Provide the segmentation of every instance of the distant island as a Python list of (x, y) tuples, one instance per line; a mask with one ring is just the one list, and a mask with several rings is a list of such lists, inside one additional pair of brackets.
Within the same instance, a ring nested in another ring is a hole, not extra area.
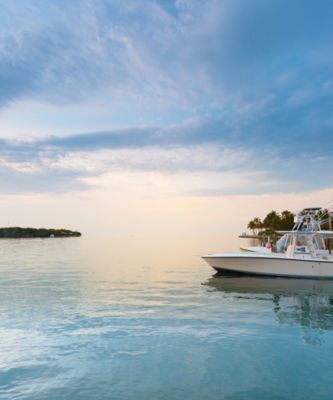
[(29, 228), (15, 227), (6, 227), (4, 228), (0, 228), (0, 239), (15, 238), (57, 238), (76, 237), (80, 237), (81, 233), (77, 231), (73, 231), (66, 229), (53, 229), (39, 228), (35, 228), (27, 227)]

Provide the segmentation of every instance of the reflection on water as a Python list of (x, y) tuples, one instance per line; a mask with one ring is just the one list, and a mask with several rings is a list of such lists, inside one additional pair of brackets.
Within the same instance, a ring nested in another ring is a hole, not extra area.
[(26, 240), (0, 241), (0, 398), (6, 400), (85, 400), (130, 399), (207, 400), (328, 399), (333, 398), (333, 363), (332, 282), (211, 276), (214, 272), (199, 257), (206, 245), (196, 238), (108, 238), (98, 240), (84, 237), (79, 239)]
[[(282, 324), (297, 324), (304, 328), (303, 333), (303, 340), (320, 343), (320, 338), (321, 330), (333, 330), (333, 280), (327, 280), (294, 279), (288, 278), (250, 277), (246, 276), (216, 274), (204, 283), (204, 284), (226, 294), (232, 294), (245, 299), (250, 297), (259, 300), (271, 301), (271, 305), (278, 321)], [(311, 327), (311, 332), (306, 329)]]

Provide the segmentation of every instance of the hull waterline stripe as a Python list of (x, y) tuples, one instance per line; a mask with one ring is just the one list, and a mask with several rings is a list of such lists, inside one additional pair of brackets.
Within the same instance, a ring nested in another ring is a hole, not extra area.
[(261, 272), (249, 272), (240, 270), (230, 269), (220, 267), (216, 267), (212, 266), (212, 268), (216, 270), (218, 272), (226, 272), (230, 274), (234, 273), (236, 274), (243, 275), (247, 275), (264, 276), (277, 277), (303, 279), (307, 279), (326, 280), (333, 280), (333, 276), (327, 276), (309, 275), (303, 276), (305, 275), (299, 275), (281, 274)]

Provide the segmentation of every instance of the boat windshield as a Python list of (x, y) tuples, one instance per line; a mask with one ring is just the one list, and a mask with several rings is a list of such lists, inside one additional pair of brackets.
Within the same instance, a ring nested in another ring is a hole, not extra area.
[(326, 248), (324, 240), (317, 235), (314, 235), (312, 239), (313, 243), (315, 248), (321, 250), (325, 250)]

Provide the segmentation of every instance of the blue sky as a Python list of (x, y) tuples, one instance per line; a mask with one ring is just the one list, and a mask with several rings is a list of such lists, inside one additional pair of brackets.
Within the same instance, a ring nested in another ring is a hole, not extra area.
[(158, 0), (60, 1), (34, 0), (17, 2), (1, 0), (0, 19), (0, 185), (2, 194), (53, 193), (89, 190), (96, 187), (99, 178), (131, 173), (147, 174), (152, 173), (178, 183), (177, 192), (180, 196), (220, 196), (303, 192), (333, 188), (333, 1), (287, 0), (210, 0)]

